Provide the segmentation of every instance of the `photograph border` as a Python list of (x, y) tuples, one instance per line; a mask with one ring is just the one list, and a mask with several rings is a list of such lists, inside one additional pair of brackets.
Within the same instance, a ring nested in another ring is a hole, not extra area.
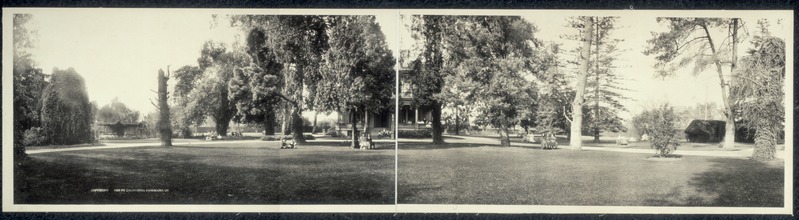
[[(13, 160), (12, 156), (13, 136), (12, 114), (3, 114), (3, 142), (2, 155), (3, 183), (2, 208), (4, 212), (173, 212), (196, 212), (200, 209), (204, 212), (258, 212), (367, 213), (550, 213), (595, 214), (605, 213), (622, 214), (775, 214), (779, 215), (793, 214), (793, 199), (794, 149), (790, 147), (785, 150), (785, 164), (784, 207), (780, 208), (708, 207), (664, 207), (642, 206), (557, 206), (517, 205), (467, 205), (397, 204), (397, 170), (400, 169), (397, 158), (399, 150), (395, 140), (395, 204), (387, 205), (31, 205), (13, 204)], [(285, 15), (308, 14), (343, 15), (368, 15), (380, 13), (412, 14), (471, 15), (518, 15), (522, 13), (555, 12), (560, 14), (594, 16), (633, 16), (638, 13), (660, 13), (664, 16), (675, 17), (755, 17), (762, 14), (785, 13), (787, 17), (793, 18), (793, 11), (787, 10), (693, 10), (689, 11), (661, 10), (584, 10), (562, 9), (558, 10), (544, 9), (492, 9), (484, 10), (462, 9), (300, 9), (293, 8), (279, 9), (190, 9), (172, 8), (168, 9), (130, 8), (3, 8), (3, 24), (11, 24), (13, 13), (25, 13), (45, 11), (64, 11), (75, 13), (84, 10), (120, 10), (124, 11), (169, 10), (191, 13), (230, 14), (268, 14)], [(11, 74), (13, 66), (3, 65), (2, 89), (3, 95), (3, 112), (9, 113), (13, 111), (12, 102)], [(785, 130), (793, 131), (794, 114), (794, 96), (786, 95), (785, 102), (786, 117)], [(6, 27), (3, 31), (3, 45), (13, 45), (11, 37), (13, 29)], [(3, 47), (3, 64), (9, 64), (12, 60), (11, 47)], [(788, 86), (787, 82), (794, 82), (794, 74), (787, 74), (786, 79), (786, 94), (794, 93), (793, 83)], [(787, 51), (795, 51), (793, 39), (786, 41)], [(785, 146), (793, 146), (793, 132), (785, 140)], [(787, 54), (786, 63), (794, 64), (794, 53)], [(786, 65), (786, 73), (794, 73), (794, 65)], [(795, 20), (789, 18), (787, 26), (795, 27)], [(794, 39), (795, 29), (785, 38)], [(739, 16), (735, 13), (746, 13), (746, 16)], [(399, 105), (395, 99), (395, 108)]]

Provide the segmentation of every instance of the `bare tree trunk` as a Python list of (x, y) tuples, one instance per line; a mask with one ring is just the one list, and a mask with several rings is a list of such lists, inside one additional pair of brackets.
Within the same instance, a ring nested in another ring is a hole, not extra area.
[(317, 110), (314, 114), (313, 125), (312, 124), (312, 129), (311, 133), (313, 134), (317, 133), (317, 118), (319, 113)]
[(229, 118), (227, 120), (223, 119), (218, 120), (220, 121), (215, 121), (215, 131), (216, 131), (218, 135), (225, 136), (227, 136), (227, 133), (229, 126), (230, 121)]
[[(721, 98), (725, 99), (725, 110), (727, 113), (726, 122), (724, 143), (722, 148), (729, 149), (734, 148), (735, 138), (735, 129), (736, 129), (734, 121), (735, 115), (735, 111), (731, 103), (732, 99), (724, 90), (723, 94), (726, 94)], [(733, 18), (731, 26), (732, 30), (732, 58), (730, 66), (730, 78), (726, 89), (729, 89), (729, 85), (733, 85), (735, 78), (735, 71), (737, 60), (738, 39), (737, 35), (739, 18)], [(723, 85), (722, 84), (722, 89), (725, 90)]]
[(289, 106), (283, 106), (285, 107), (281, 110), (282, 112), (281, 116), (282, 118), (282, 124), (281, 131), (282, 135), (287, 135), (289, 134), (290, 122), (291, 118)]
[(370, 120), (369, 119), (369, 115), (368, 111), (365, 110), (364, 113), (364, 124), (363, 133), (366, 134), (370, 134), (369, 127)]
[(459, 135), (460, 126), (459, 119), (460, 121), (459, 112), (460, 112), (458, 108), (456, 106), (455, 111), (456, 109), (455, 118), (455, 135)]
[(299, 144), (306, 143), (305, 139), (303, 135), (303, 121), (301, 116), (302, 112), (302, 111), (301, 107), (297, 106), (295, 106), (293, 111), (292, 112), (291, 117), (292, 121), (291, 126), (292, 133), (295, 144)]
[(275, 128), (276, 120), (274, 108), (272, 105), (270, 105), (266, 107), (264, 115), (264, 135), (269, 135), (267, 136), (275, 135)]
[(572, 121), (570, 131), (570, 148), (573, 150), (581, 150), (582, 142), (581, 136), (582, 121), (583, 115), (582, 108), (584, 101), (584, 95), (589, 66), (589, 61), (591, 41), (593, 40), (593, 18), (586, 16), (582, 18), (584, 25), (582, 33), (582, 44), (580, 66), (580, 72), (578, 76), (578, 81), (575, 93), (575, 97), (572, 103)]
[(352, 148), (357, 149), (360, 147), (359, 141), (358, 138), (359, 137), (357, 127), (357, 118), (356, 111), (351, 109), (350, 114), (350, 118), (352, 134), (351, 139)]
[(507, 147), (511, 146), (510, 142), (510, 138), (508, 128), (509, 127), (507, 123), (505, 118), (503, 118), (501, 123), (500, 124), (499, 132), (500, 136), (501, 146), (503, 147)]
[(159, 70), (158, 75), (158, 93), (159, 113), (160, 117), (158, 123), (161, 139), (161, 146), (166, 146), (164, 147), (172, 146), (172, 133), (170, 115), (170, 111), (168, 103), (168, 98), (167, 83), (169, 74), (165, 75), (163, 70)]
[(440, 102), (438, 101), (433, 101), (431, 113), (432, 119), (431, 118), (432, 124), (432, 132), (433, 144), (441, 144), (445, 143), (443, 139), (443, 128), (441, 122), (442, 107)]
[(595, 28), (596, 33), (595, 52), (596, 54), (594, 62), (595, 66), (595, 89), (594, 91), (595, 95), (594, 99), (595, 99), (594, 113), (592, 122), (593, 126), (594, 143), (600, 143), (600, 135), (599, 122), (598, 122), (600, 112), (599, 108), (600, 82), (600, 68), (599, 63), (600, 57), (600, 40), (601, 38), (598, 26)]
[[(735, 126), (734, 121), (734, 116), (733, 111), (731, 106), (731, 102), (729, 94), (729, 83), (724, 80), (721, 62), (722, 61), (716, 60), (714, 62), (720, 82), (720, 86), (722, 91), (722, 98), (724, 106), (725, 122), (726, 122), (725, 129), (725, 136), (723, 140), (723, 148), (730, 149), (734, 147)], [(702, 25), (703, 31), (704, 29), (706, 39), (707, 39), (710, 46), (711, 51), (714, 55), (716, 52), (716, 48), (713, 40), (706, 25)], [(737, 44), (732, 46), (737, 48)]]

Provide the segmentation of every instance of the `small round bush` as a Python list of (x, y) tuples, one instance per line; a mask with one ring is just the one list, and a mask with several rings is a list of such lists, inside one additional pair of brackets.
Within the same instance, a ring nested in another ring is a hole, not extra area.
[(647, 118), (645, 118), (644, 122), (649, 129), (651, 137), (650, 142), (652, 148), (656, 150), (656, 156), (661, 157), (666, 157), (677, 149), (679, 145), (680, 129), (674, 127), (679, 123), (680, 118), (674, 111), (672, 107), (667, 104), (665, 104), (655, 109), (646, 111)]
[(47, 138), (44, 134), (42, 129), (38, 127), (34, 127), (24, 131), (22, 143), (27, 146), (37, 146), (44, 145), (47, 143), (45, 143)]

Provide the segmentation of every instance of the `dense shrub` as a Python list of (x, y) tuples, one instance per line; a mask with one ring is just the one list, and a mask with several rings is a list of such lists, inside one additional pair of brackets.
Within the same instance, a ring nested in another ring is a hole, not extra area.
[(393, 136), (393, 131), (384, 129), (378, 132), (378, 138), (392, 138)]
[[(263, 141), (271, 141), (280, 140), (282, 136), (283, 137), (286, 139), (293, 139), (293, 135), (270, 135), (266, 136), (262, 136), (261, 139)], [(309, 134), (304, 134), (303, 136), (305, 140), (315, 140), (315, 137)]]
[(429, 130), (424, 129), (426, 130), (399, 130), (397, 133), (398, 138), (432, 138), (432, 132)]
[(688, 142), (705, 143), (717, 143), (722, 141), (725, 135), (726, 122), (718, 120), (693, 120), (684, 130), (685, 135)]
[(27, 146), (37, 146), (46, 144), (46, 137), (44, 134), (42, 129), (38, 127), (34, 127), (24, 131), (22, 143)]
[(55, 69), (52, 74), (50, 83), (43, 92), (42, 97), (42, 128), (48, 144), (65, 145), (87, 143), (93, 142), (94, 138), (91, 127), (94, 117), (93, 107), (88, 98), (83, 78), (71, 68), (66, 70), (61, 70)]
[(663, 157), (667, 156), (676, 150), (679, 145), (680, 129), (674, 126), (679, 123), (680, 118), (674, 111), (672, 107), (667, 104), (665, 104), (655, 109), (645, 111), (647, 117), (643, 118), (642, 122), (645, 123), (650, 133), (650, 143), (652, 148), (656, 150), (656, 155), (659, 157)]

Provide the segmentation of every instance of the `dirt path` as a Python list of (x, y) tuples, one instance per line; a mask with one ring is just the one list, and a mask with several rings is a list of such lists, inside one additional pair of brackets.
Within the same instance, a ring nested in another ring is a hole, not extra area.
[[(678, 150), (672, 154), (687, 156), (701, 156), (724, 157), (735, 157), (742, 158), (749, 157), (753, 154), (753, 149), (743, 149), (745, 150), (731, 151), (702, 151), (698, 150), (682, 151)], [(500, 142), (493, 138), (482, 137), (462, 136), (445, 135), (446, 141), (450, 143), (469, 143), (488, 144), (495, 145)], [(654, 150), (650, 149), (619, 148), (597, 147), (587, 143), (582, 146), (582, 150), (602, 151), (649, 154), (654, 154)], [(513, 142), (512, 145), (519, 147), (540, 147), (540, 144), (532, 143), (525, 143)], [(429, 139), (401, 139), (400, 142), (429, 142)], [(777, 158), (784, 159), (785, 151), (777, 151)], [(561, 149), (568, 147), (561, 145)]]
[[(55, 152), (72, 151), (86, 150), (109, 149), (123, 148), (138, 147), (147, 147), (160, 146), (160, 143), (157, 142), (153, 143), (105, 143), (104, 146), (91, 146), (83, 147), (61, 148), (45, 149), (27, 150), (26, 153), (29, 154), (34, 154)], [(261, 140), (228, 141), (210, 141), (195, 140), (191, 141), (187, 141), (173, 142), (173, 145), (200, 145), (209, 144), (232, 143), (242, 143), (257, 142)]]
[[(146, 142), (144, 143), (106, 143), (102, 146), (71, 147), (43, 149), (34, 149), (25, 151), (28, 154), (35, 154), (56, 152), (73, 151), (87, 150), (112, 149), (138, 147), (149, 147), (160, 146), (160, 142)], [(225, 144), (245, 143), (266, 142), (261, 140), (256, 139), (254, 140), (219, 141), (190, 140), (182, 140), (172, 143), (176, 146), (186, 145), (191, 146), (195, 146)], [(308, 140), (306, 141), (312, 143), (315, 142), (323, 142), (340, 141), (338, 140), (322, 139), (324, 140)], [(394, 140), (382, 139), (373, 141), (378, 143), (394, 142)], [(341, 142), (346, 141), (342, 139)]]

